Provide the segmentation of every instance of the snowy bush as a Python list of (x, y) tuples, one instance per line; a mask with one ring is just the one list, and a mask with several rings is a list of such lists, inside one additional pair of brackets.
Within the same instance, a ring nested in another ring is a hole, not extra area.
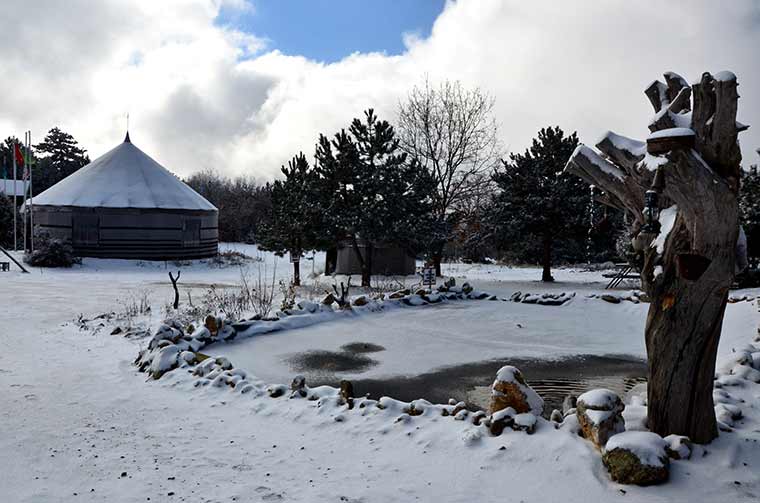
[(59, 239), (53, 238), (48, 233), (39, 233), (35, 238), (35, 248), (34, 252), (25, 254), (24, 261), (30, 265), (38, 267), (65, 268), (69, 268), (76, 264), (81, 263), (81, 259), (74, 255), (74, 251), (71, 245)]

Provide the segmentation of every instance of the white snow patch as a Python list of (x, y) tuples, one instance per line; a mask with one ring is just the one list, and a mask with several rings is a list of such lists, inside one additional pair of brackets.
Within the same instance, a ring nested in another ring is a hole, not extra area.
[(588, 407), (605, 410), (611, 410), (620, 400), (619, 396), (611, 390), (603, 388), (589, 390), (578, 397), (578, 402), (583, 402)]
[(724, 70), (724, 71), (717, 72), (714, 76), (713, 76), (716, 81), (726, 82), (727, 81), (736, 80), (737, 78), (735, 74), (733, 72)]
[(671, 137), (675, 137), (694, 136), (695, 132), (691, 129), (686, 127), (677, 127), (673, 128), (670, 128), (657, 131), (649, 135), (648, 139), (651, 140)]
[(662, 459), (668, 457), (665, 449), (668, 444), (664, 439), (655, 433), (639, 431), (626, 431), (612, 436), (608, 441), (604, 449), (606, 453), (618, 448), (627, 450), (635, 454), (642, 463), (650, 466), (659, 467), (663, 466)]
[(602, 158), (597, 152), (585, 145), (581, 144), (576, 149), (571, 157), (571, 159), (577, 155), (581, 154), (604, 172), (621, 180), (624, 180), (625, 174), (618, 168)]
[(637, 156), (646, 154), (646, 143), (641, 141), (626, 137), (608, 130), (599, 140), (597, 143), (601, 143), (605, 138), (610, 140), (611, 143), (617, 148), (631, 153)]
[(656, 248), (658, 254), (663, 254), (666, 240), (669, 234), (672, 230), (674, 226), (678, 210), (677, 205), (672, 205), (672, 206), (661, 211), (659, 217), (659, 221), (661, 225), (660, 233), (657, 235), (656, 239), (652, 242), (651, 247)]

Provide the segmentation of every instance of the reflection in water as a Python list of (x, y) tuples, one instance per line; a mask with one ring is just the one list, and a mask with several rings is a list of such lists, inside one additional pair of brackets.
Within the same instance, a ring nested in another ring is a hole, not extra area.
[[(569, 393), (577, 396), (591, 389), (600, 388), (610, 389), (622, 397), (635, 386), (646, 381), (646, 377), (628, 377), (617, 375), (615, 376), (596, 376), (589, 378), (578, 379), (570, 378), (555, 378), (536, 380), (527, 380), (528, 384), (545, 400), (545, 413), (549, 413), (553, 409), (562, 409), (562, 402)], [(483, 409), (489, 408), (491, 386), (478, 386), (468, 393), (467, 400), (474, 405)]]

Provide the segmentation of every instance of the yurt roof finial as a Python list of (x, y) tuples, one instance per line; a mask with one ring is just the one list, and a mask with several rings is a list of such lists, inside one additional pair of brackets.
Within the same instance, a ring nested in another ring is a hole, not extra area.
[(125, 138), (124, 143), (131, 143), (131, 141), (129, 135), (129, 112), (127, 112), (126, 115), (126, 134)]

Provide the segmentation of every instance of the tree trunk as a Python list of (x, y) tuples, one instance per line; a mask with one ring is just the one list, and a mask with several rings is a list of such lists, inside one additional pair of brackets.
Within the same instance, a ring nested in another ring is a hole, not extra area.
[(542, 282), (553, 282), (554, 280), (551, 274), (551, 269), (552, 261), (551, 257), (552, 247), (552, 241), (551, 237), (547, 236), (543, 238), (542, 261), (543, 270), (542, 275)]
[(441, 266), (443, 252), (444, 246), (445, 248), (445, 243), (441, 243), (440, 245), (436, 245), (432, 254), (432, 259), (435, 270), (436, 277), (442, 277)]
[(328, 275), (332, 274), (335, 272), (337, 264), (337, 257), (338, 251), (337, 247), (331, 247), (326, 250), (325, 269), (325, 274)]
[(293, 285), (296, 286), (301, 286), (300, 275), (300, 260), (296, 261), (293, 261)]
[[(648, 429), (661, 435), (677, 434), (687, 436), (697, 443), (707, 443), (718, 435), (712, 395), (716, 358), (729, 289), (734, 277), (738, 233), (738, 204), (740, 153), (737, 137), (747, 127), (736, 122), (738, 96), (736, 77), (725, 71), (717, 79), (708, 73), (690, 87), (684, 78), (670, 72), (664, 75), (666, 83), (656, 81), (645, 91), (658, 114), (648, 129), (661, 134), (643, 143), (609, 132), (596, 146), (602, 155), (585, 146), (579, 146), (565, 169), (603, 190), (605, 203), (633, 214), (633, 246), (645, 256), (641, 275), (642, 288), (650, 298), (645, 334), (649, 368), (648, 397)], [(650, 188), (660, 194), (659, 232), (644, 226), (644, 192)], [(667, 131), (686, 122), (693, 133), (684, 138), (683, 129)], [(655, 171), (661, 175), (657, 184), (652, 184)]]
[(355, 236), (352, 236), (351, 240), (352, 248), (359, 262), (361, 273), (361, 287), (370, 287), (371, 273), (371, 257), (369, 251), (371, 252), (370, 245), (365, 242), (365, 257), (362, 253)]
[(645, 255), (642, 283), (651, 296), (645, 332), (649, 367), (648, 394), (648, 423), (650, 430), (664, 436), (673, 433), (685, 435), (698, 443), (707, 443), (718, 435), (712, 393), (717, 352), (726, 305), (735, 267), (735, 250), (738, 237), (738, 206), (736, 198), (728, 191), (714, 195), (713, 207), (705, 205), (697, 216), (703, 230), (697, 233), (690, 231), (685, 217), (678, 217), (666, 240), (668, 247), (661, 256), (649, 245)]
[(365, 246), (365, 258), (364, 263), (362, 267), (362, 287), (370, 287), (371, 285), (372, 265), (373, 247), (372, 243), (367, 242)]

